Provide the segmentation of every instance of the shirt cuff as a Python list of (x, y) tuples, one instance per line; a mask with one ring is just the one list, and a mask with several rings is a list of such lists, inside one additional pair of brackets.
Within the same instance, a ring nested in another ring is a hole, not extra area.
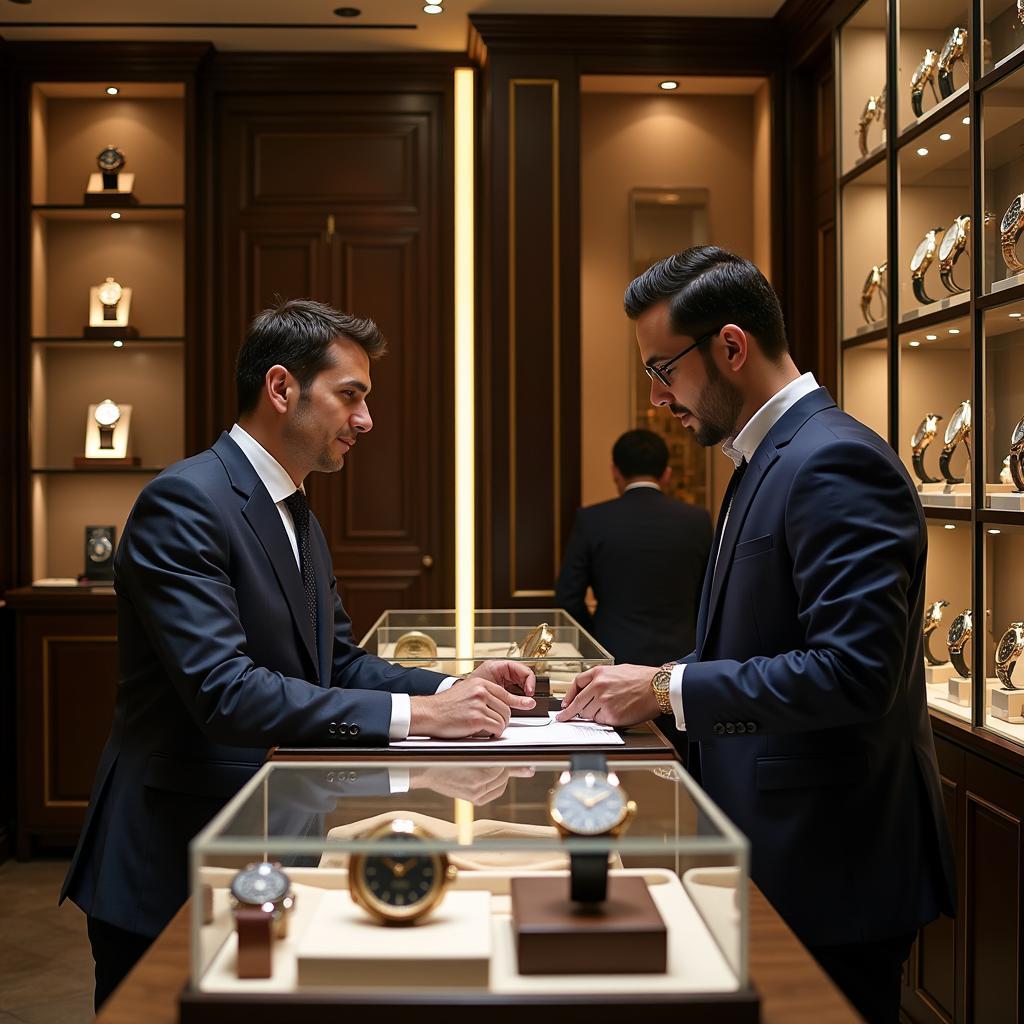
[(409, 792), (411, 783), (410, 776), (410, 770), (402, 768), (389, 768), (389, 789), (392, 794)]
[(676, 728), (680, 731), (685, 731), (685, 722), (682, 698), (682, 680), (687, 664), (676, 664), (671, 671), (669, 686), (669, 699), (676, 721)]
[(457, 682), (458, 682), (461, 677), (447, 676), (437, 688), (436, 693), (440, 693), (448, 689)]
[(409, 695), (404, 693), (391, 693), (392, 702), (391, 717), (388, 735), (389, 741), (396, 741), (403, 740), (408, 737), (411, 725), (411, 700)]

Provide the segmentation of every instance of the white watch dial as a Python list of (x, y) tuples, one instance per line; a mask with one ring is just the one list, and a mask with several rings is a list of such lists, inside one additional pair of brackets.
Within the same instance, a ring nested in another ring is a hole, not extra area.
[(97, 291), (98, 297), (103, 304), (108, 306), (115, 305), (119, 302), (122, 296), (122, 286), (112, 278), (107, 278), (104, 284), (100, 285)]
[(95, 421), (101, 426), (111, 426), (117, 423), (121, 415), (121, 411), (118, 405), (108, 398), (97, 405), (94, 414)]

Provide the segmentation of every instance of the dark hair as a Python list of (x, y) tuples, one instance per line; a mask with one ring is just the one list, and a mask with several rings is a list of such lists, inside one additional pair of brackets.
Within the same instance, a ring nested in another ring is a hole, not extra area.
[(660, 435), (645, 429), (636, 429), (624, 433), (615, 443), (612, 450), (613, 463), (625, 479), (643, 476), (660, 478), (668, 465), (669, 453), (666, 443)]
[(325, 304), (309, 299), (278, 300), (277, 305), (262, 311), (252, 321), (237, 357), (236, 374), (238, 412), (243, 415), (256, 407), (268, 370), (277, 363), (286, 367), (298, 380), (301, 394), (305, 394), (316, 375), (332, 363), (330, 346), (337, 338), (348, 338), (361, 346), (372, 360), (379, 358), (386, 352), (386, 340), (373, 320), (348, 315)]
[(784, 319), (777, 295), (763, 275), (753, 263), (733, 253), (714, 246), (691, 247), (655, 263), (630, 283), (624, 297), (625, 312), (632, 321), (661, 300), (669, 299), (670, 322), (674, 333), (694, 338), (732, 322), (754, 335), (767, 358), (775, 360), (788, 350)]

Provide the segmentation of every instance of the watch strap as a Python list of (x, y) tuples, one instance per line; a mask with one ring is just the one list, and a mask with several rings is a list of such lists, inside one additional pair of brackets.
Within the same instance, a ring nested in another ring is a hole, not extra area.
[(954, 476), (950, 468), (951, 458), (958, 445), (954, 444), (943, 448), (939, 460), (940, 471), (947, 482), (951, 484), (958, 484), (964, 482), (964, 478)]
[(912, 110), (915, 116), (919, 117), (923, 116), (923, 83), (921, 88), (912, 90), (911, 99)]
[(237, 974), (238, 978), (270, 978), (272, 973), (273, 915), (259, 908), (239, 907), (235, 909), (235, 917), (238, 941)]
[(955, 91), (953, 83), (951, 67), (950, 69), (940, 69), (938, 73), (938, 84), (941, 97), (945, 98), (951, 95)]
[(99, 446), (101, 450), (109, 450), (114, 448), (113, 444), (114, 426), (110, 425), (99, 425), (99, 438), (100, 442)]
[(1003, 259), (1008, 269), (1016, 273), (1024, 272), (1024, 264), (1020, 261), (1016, 251), (1017, 244), (1022, 229), (1018, 227), (1010, 231), (1003, 233), (1000, 240)]
[(606, 773), (608, 769), (606, 756), (599, 753), (574, 753), (570, 755), (570, 770), (574, 772), (583, 771), (594, 771)]
[(930, 666), (939, 666), (947, 663), (945, 659), (940, 659), (935, 656), (931, 648), (931, 642), (934, 631), (924, 635), (924, 650), (926, 661)]
[(937, 483), (942, 481), (938, 478), (932, 477), (925, 468), (924, 463), (924, 458), (926, 449), (923, 448), (912, 452), (912, 462), (914, 471), (919, 480), (923, 483)]
[(102, 185), (105, 190), (117, 190), (119, 186), (119, 177), (118, 172), (106, 172), (102, 172)]
[(954, 267), (951, 265), (947, 268), (940, 268), (940, 279), (944, 287), (952, 294), (958, 294), (966, 290), (957, 285), (953, 277), (953, 271)]
[(1009, 468), (1011, 477), (1016, 491), (1020, 492), (1024, 492), (1024, 465), (1022, 465), (1022, 456), (1024, 456), (1024, 452), (1012, 451), (1009, 457)]
[(608, 853), (588, 853), (584, 854), (570, 854), (571, 900), (580, 903), (591, 904), (603, 902), (607, 897), (608, 861)]
[(912, 287), (914, 296), (921, 304), (929, 304), (935, 301), (926, 294), (924, 286), (924, 276), (923, 272), (921, 274), (912, 276)]
[(961, 678), (971, 679), (971, 670), (964, 657), (964, 646), (957, 650), (950, 650), (950, 659), (956, 671)]

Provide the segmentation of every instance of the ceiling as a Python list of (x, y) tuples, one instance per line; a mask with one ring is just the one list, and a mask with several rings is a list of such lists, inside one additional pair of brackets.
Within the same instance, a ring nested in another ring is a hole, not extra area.
[[(423, 11), (424, 0), (165, 0), (33, 0), (29, 3), (0, 0), (0, 37), (12, 40), (118, 40), (209, 41), (222, 50), (363, 51), (465, 51), (470, 13), (722, 17), (773, 17), (783, 0), (442, 0), (445, 13), (430, 16)], [(344, 3), (362, 11), (356, 18), (336, 17), (333, 11)]]

